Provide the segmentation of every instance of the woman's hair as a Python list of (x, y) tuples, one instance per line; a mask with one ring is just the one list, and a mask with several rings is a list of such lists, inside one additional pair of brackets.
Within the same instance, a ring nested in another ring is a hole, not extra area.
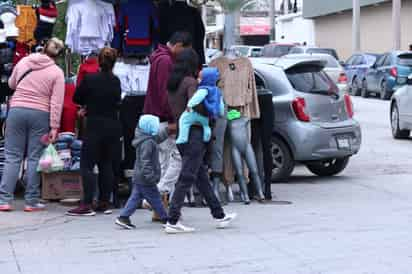
[(199, 66), (199, 58), (196, 52), (191, 48), (187, 48), (177, 55), (176, 61), (172, 72), (169, 78), (168, 85), (168, 91), (173, 93), (176, 92), (180, 84), (185, 77), (197, 77)]
[(105, 72), (111, 72), (116, 62), (117, 56), (117, 50), (109, 47), (104, 47), (100, 52), (98, 58), (100, 69)]
[(54, 37), (47, 41), (47, 42), (43, 50), (44, 54), (45, 54), (52, 58), (55, 58), (62, 54), (64, 50), (64, 42), (59, 39)]

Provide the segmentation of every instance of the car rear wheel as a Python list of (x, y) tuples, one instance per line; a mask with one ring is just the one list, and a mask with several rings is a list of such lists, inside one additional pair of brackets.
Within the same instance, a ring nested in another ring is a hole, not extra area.
[(369, 93), (367, 83), (368, 82), (364, 79), (362, 82), (361, 95), (363, 98), (367, 98), (369, 97)]
[(357, 96), (361, 95), (361, 87), (359, 87), (359, 84), (357, 78), (355, 77), (352, 82), (351, 87), (351, 95), (356, 96)]
[(344, 170), (348, 164), (349, 162), (349, 158), (351, 157), (347, 156), (349, 157), (331, 159), (322, 161), (314, 162), (309, 163), (306, 165), (309, 170), (316, 175), (323, 177), (333, 176), (338, 174)]
[(382, 81), (381, 85), (380, 96), (382, 100), (389, 100), (391, 96), (389, 91), (387, 90), (386, 81)]
[(285, 142), (279, 138), (273, 135), (272, 140), (272, 152), (271, 150), (273, 162), (272, 177), (272, 181), (276, 182), (288, 179), (293, 171), (295, 166), (295, 162), (294, 161), (291, 153), (288, 147)]
[(393, 103), (393, 104), (391, 108), (391, 124), (392, 134), (395, 139), (404, 139), (409, 137), (410, 135), (410, 131), (408, 130), (401, 130), (399, 127), (399, 110), (396, 103)]

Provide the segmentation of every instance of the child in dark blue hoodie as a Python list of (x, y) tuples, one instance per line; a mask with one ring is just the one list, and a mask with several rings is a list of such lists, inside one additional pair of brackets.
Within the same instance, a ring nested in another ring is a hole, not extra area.
[(135, 138), (131, 144), (136, 148), (136, 160), (134, 168), (133, 185), (133, 189), (125, 207), (121, 210), (120, 215), (116, 220), (116, 224), (124, 228), (129, 229), (136, 228), (130, 221), (130, 216), (135, 212), (138, 205), (142, 203), (143, 199), (147, 200), (153, 209), (160, 217), (161, 222), (166, 223), (168, 218), (168, 216), (161, 200), (161, 196), (158, 190), (157, 185), (160, 179), (161, 173), (158, 144), (162, 141), (160, 131), (160, 122), (158, 117), (151, 115), (142, 115), (135, 132)]

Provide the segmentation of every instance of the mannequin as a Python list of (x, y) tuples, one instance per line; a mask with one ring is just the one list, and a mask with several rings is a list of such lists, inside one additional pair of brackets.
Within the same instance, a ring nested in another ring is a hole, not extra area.
[(7, 37), (18, 37), (19, 31), (15, 24), (16, 19), (16, 15), (15, 14), (10, 12), (7, 12), (0, 15), (0, 19), (4, 24), (4, 29), (5, 27)]
[(254, 184), (256, 190), (258, 202), (263, 202), (264, 198), (262, 188), (262, 184), (258, 169), (254, 151), (250, 142), (249, 131), (248, 129), (250, 121), (247, 117), (241, 117), (236, 119), (229, 121), (228, 126), (230, 136), (232, 143), (232, 154), (233, 162), (236, 174), (238, 178), (242, 199), (245, 204), (249, 204), (250, 200), (246, 183), (245, 177), (243, 173), (243, 167), (242, 160), (245, 160), (250, 172), (251, 178)]

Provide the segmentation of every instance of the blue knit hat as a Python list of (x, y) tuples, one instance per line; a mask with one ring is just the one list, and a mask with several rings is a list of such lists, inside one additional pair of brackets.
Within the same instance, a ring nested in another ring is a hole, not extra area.
[(160, 126), (160, 120), (157, 116), (151, 115), (142, 115), (139, 120), (138, 126), (143, 133), (153, 136), (158, 135)]

